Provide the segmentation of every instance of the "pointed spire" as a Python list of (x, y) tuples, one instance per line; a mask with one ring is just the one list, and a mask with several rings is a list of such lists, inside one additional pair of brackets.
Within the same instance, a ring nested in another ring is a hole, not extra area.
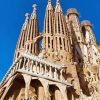
[(51, 0), (48, 0), (48, 4), (51, 3)]
[(29, 18), (29, 13), (25, 13), (26, 19), (27, 21)]
[(31, 17), (32, 19), (36, 19), (37, 18), (36, 13), (37, 7), (36, 9), (37, 5), (36, 4), (32, 4), (34, 5), (31, 7), (33, 7), (33, 11)]
[(39, 48), (38, 43), (34, 43), (34, 38), (35, 38), (39, 35), (38, 28), (38, 22), (36, 12), (36, 4), (35, 4), (31, 7), (33, 7), (33, 11), (31, 15), (30, 22), (29, 20), (28, 30), (27, 34), (25, 48), (26, 46), (26, 51), (34, 55), (38, 55), (39, 51)]
[(48, 0), (47, 10), (51, 10), (52, 9), (53, 11), (53, 7), (51, 1), (52, 0)]
[(60, 5), (60, 1), (58, 0), (56, 2), (56, 6), (55, 11), (58, 12), (62, 12), (62, 9)]
[(37, 10), (36, 7), (38, 6), (35, 4), (33, 4), (32, 8), (33, 6), (33, 12)]
[(29, 20), (29, 13), (26, 13), (25, 16), (26, 18), (24, 23), (22, 27), (22, 30), (25, 30)]
[(61, 2), (58, 0), (56, 2), (56, 4), (59, 4)]
[(26, 35), (28, 26), (29, 20), (29, 13), (26, 13), (25, 16), (26, 17), (25, 20), (24, 24), (23, 24), (21, 32), (18, 40), (15, 53), (14, 57), (14, 61), (20, 56), (21, 52), (24, 52), (25, 48), (25, 42), (26, 42), (25, 38), (27, 34)]
[(48, 2), (45, 15), (44, 24), (44, 33), (48, 33), (52, 34), (53, 25), (53, 21), (54, 17), (53, 19), (54, 15), (53, 17), (54, 13), (54, 9), (51, 3), (51, 0), (48, 0)]

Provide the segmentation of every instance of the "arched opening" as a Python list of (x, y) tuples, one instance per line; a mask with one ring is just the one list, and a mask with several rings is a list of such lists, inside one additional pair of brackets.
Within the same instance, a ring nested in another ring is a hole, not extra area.
[(50, 100), (63, 100), (61, 92), (58, 87), (54, 85), (50, 85), (49, 88), (49, 90)]
[[(32, 91), (32, 93), (30, 95), (30, 100), (40, 100), (44, 100), (45, 96), (44, 90), (43, 86), (39, 80), (35, 79), (33, 79), (32, 81), (31, 79), (30, 88)], [(33, 99), (33, 98), (34, 98), (35, 99)]]
[(85, 43), (87, 41), (85, 40), (86, 38), (86, 30), (84, 26), (82, 28), (83, 38)]
[(23, 77), (23, 76), (18, 74), (16, 78), (13, 80), (11, 84), (12, 84), (5, 97), (4, 100), (18, 100), (20, 97), (20, 99), (24, 97), (23, 96), (22, 94), (24, 93), (25, 83)]

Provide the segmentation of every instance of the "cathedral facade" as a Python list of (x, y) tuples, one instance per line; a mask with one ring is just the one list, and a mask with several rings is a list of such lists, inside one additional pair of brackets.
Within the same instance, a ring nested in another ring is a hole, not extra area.
[[(17, 43), (15, 52), (14, 56), (14, 60), (12, 65), (4, 77), (0, 85), (0, 100), (100, 100), (100, 46), (97, 45), (95, 36), (93, 32), (91, 23), (87, 20), (85, 20), (81, 22), (79, 20), (79, 16), (78, 11), (74, 8), (69, 8), (66, 15), (64, 15), (59, 0), (56, 1), (56, 7), (53, 7), (51, 0), (48, 0), (48, 3), (46, 9), (44, 21), (44, 25), (42, 33), (41, 34), (38, 30), (38, 21), (36, 13), (36, 4), (33, 5), (33, 11), (30, 17), (28, 13), (25, 14), (26, 18), (21, 30), (21, 32)], [(40, 41), (42, 41), (41, 44), (41, 48), (39, 45)]]

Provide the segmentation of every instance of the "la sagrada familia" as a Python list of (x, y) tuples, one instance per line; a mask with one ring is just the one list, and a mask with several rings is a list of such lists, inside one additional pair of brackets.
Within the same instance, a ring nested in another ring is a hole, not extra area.
[[(95, 37), (93, 32), (91, 23), (87, 20), (85, 20), (80, 23), (78, 18), (79, 14), (75, 8), (71, 8), (67, 10), (67, 14), (65, 16), (63, 13), (59, 0), (56, 1), (56, 7), (53, 7), (51, 0), (48, 0), (48, 4), (47, 5), (45, 14), (43, 31), (40, 33), (38, 30), (38, 22), (36, 12), (36, 4), (33, 5), (33, 11), (29, 19), (29, 13), (25, 14), (26, 18), (21, 30), (20, 36), (17, 44), (13, 63), (3, 79), (0, 85), (0, 100), (100, 100), (100, 46), (97, 45)], [(42, 45), (41, 47), (38, 45)]]

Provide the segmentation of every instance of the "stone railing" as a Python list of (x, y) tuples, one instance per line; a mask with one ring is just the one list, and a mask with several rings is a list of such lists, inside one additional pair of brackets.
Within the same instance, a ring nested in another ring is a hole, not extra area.
[(49, 80), (65, 84), (69, 86), (71, 86), (71, 84), (70, 84), (66, 81), (64, 80), (63, 75), (63, 71), (62, 66), (54, 64), (44, 60), (45, 59), (38, 58), (40, 57), (35, 56), (31, 55), (33, 56), (26, 54), (22, 54), (17, 60), (11, 67), (8, 72), (5, 76), (1, 84), (2, 85), (8, 81), (6, 80), (8, 80), (17, 72), (19, 72), (29, 74), (35, 77), (48, 79)]

